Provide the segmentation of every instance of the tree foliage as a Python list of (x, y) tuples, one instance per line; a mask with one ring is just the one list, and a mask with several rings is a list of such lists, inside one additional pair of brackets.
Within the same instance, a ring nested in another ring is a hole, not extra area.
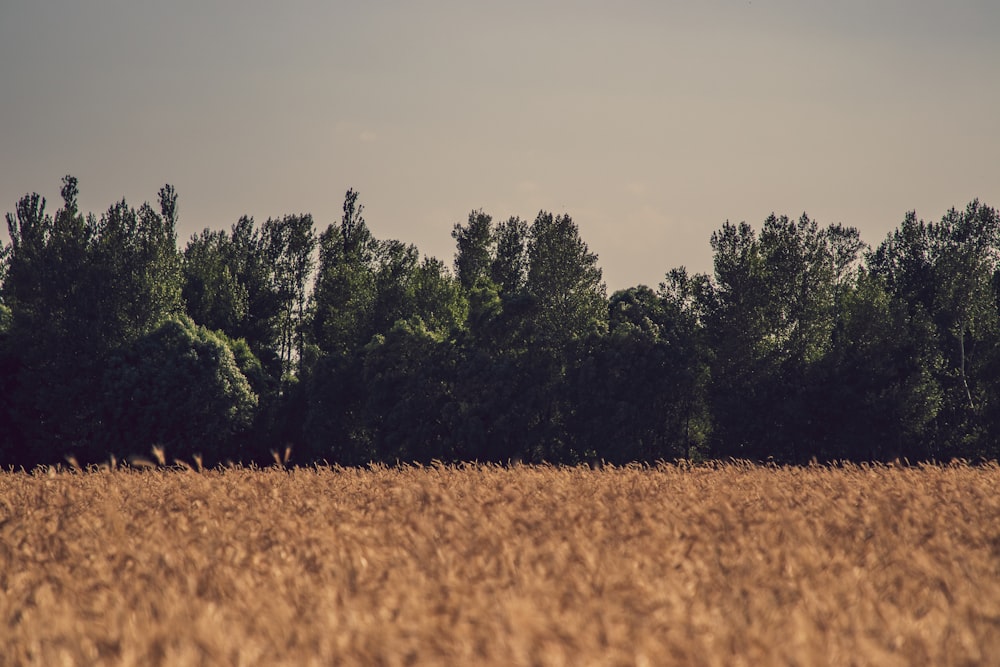
[[(165, 321), (156, 329), (120, 351), (110, 359), (103, 375), (102, 394), (105, 398), (101, 418), (104, 425), (100, 435), (108, 450), (123, 455), (148, 452), (156, 445), (174, 456), (190, 461), (197, 455), (207, 464), (215, 464), (227, 458), (238, 460), (244, 456), (237, 437), (251, 425), (258, 400), (234, 353), (232, 341), (195, 323), (189, 317), (179, 316)], [(243, 363), (252, 367), (252, 360), (244, 356)]]
[(3, 286), (4, 301), (12, 310), (9, 343), (16, 362), (19, 399), (13, 424), (23, 442), (23, 460), (46, 462), (66, 454), (87, 458), (99, 457), (96, 433), (102, 428), (97, 401), (93, 400), (93, 387), (99, 385), (102, 372), (111, 354), (144, 336), (180, 309), (180, 264), (174, 228), (178, 203), (171, 187), (160, 190), (160, 212), (145, 203), (138, 210), (121, 201), (111, 206), (100, 218), (80, 215), (77, 205), (78, 188), (76, 179), (68, 175), (62, 182), (63, 207), (53, 217), (45, 214), (45, 201), (36, 194), (23, 197), (7, 220), (11, 241), (8, 274)]
[(1000, 455), (1000, 215), (977, 200), (928, 224), (912, 213), (873, 250), (852, 227), (771, 214), (760, 227), (726, 222), (711, 236), (712, 276), (671, 269), (657, 289), (639, 285), (607, 295), (598, 261), (570, 216), (540, 211), (532, 222), (474, 211), (452, 229), (455, 251), (453, 270), (404, 241), (376, 238), (366, 223), (358, 191), (346, 191), (340, 219), (319, 233), (309, 213), (270, 218), (260, 227), (245, 215), (228, 230), (203, 230), (177, 251), (178, 193), (167, 184), (158, 193), (156, 206), (116, 202), (98, 216), (79, 211), (77, 180), (68, 176), (62, 182), (62, 205), (52, 216), (37, 193), (21, 198), (7, 217), (10, 243), (0, 249), (0, 464), (56, 463), (68, 455), (83, 463), (165, 447), (170, 457), (267, 462), (270, 450), (292, 446), (297, 462), (494, 461), (615, 462), (714, 457), (781, 461), (981, 458)]

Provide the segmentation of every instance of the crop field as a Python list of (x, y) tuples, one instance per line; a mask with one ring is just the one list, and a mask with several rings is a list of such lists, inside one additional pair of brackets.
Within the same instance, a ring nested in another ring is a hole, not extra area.
[(733, 463), (728, 465), (591, 468), (468, 466), (185, 470), (172, 468), (0, 473), (0, 665), (533, 665), (984, 664), (1000, 660), (1000, 467), (988, 466), (867, 466), (780, 468)]

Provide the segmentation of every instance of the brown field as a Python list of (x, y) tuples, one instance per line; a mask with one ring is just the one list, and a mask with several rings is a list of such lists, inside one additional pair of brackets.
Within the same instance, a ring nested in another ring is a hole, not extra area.
[(993, 466), (778, 468), (735, 465), (607, 469), (535, 467), (227, 469), (199, 473), (174, 469), (0, 474), (0, 665), (547, 665), (1000, 664), (1000, 468)]

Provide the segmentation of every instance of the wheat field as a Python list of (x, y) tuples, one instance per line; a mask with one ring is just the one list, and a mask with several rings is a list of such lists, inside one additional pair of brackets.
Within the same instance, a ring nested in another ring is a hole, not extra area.
[(846, 665), (979, 664), (1000, 662), (1000, 471), (997, 466), (863, 466), (782, 468), (737, 464), (607, 468), (463, 466), (190, 470), (186, 469), (44, 470), (0, 473), (0, 665)]

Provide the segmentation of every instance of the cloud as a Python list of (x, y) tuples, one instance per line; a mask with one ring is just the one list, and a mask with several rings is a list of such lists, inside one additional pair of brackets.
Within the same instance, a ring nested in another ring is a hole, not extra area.
[(374, 142), (378, 140), (378, 136), (375, 132), (371, 130), (365, 129), (358, 134), (358, 139), (363, 143), (370, 143)]

